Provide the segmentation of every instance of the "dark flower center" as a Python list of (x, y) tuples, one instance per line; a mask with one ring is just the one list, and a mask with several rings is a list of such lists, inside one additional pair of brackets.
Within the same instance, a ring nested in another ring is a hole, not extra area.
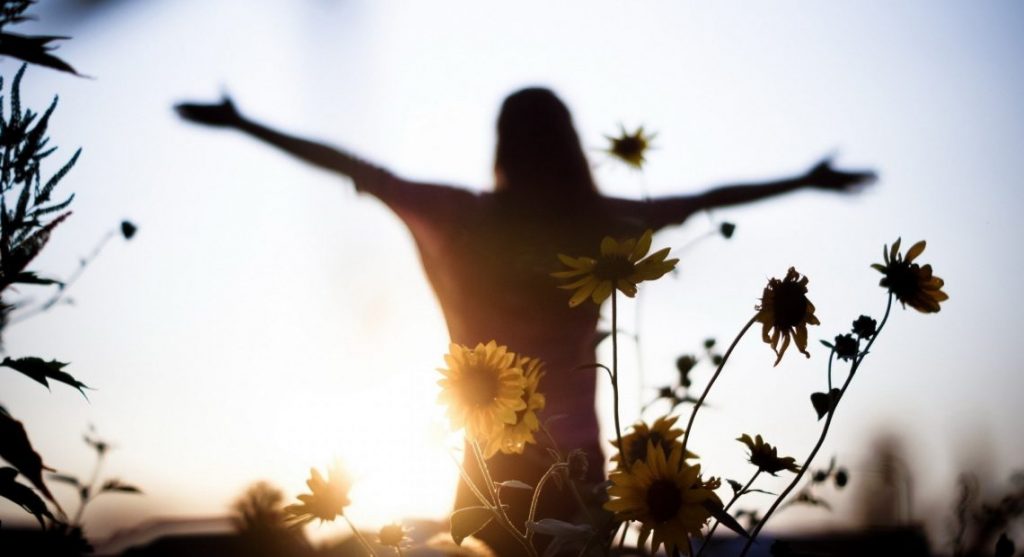
[(621, 156), (634, 156), (643, 152), (646, 146), (646, 142), (637, 137), (627, 136), (615, 140), (614, 151)]
[(914, 297), (919, 290), (918, 269), (919, 265), (903, 262), (891, 263), (886, 270), (886, 276), (882, 281), (882, 285), (888, 288), (899, 300), (904, 301)]
[(677, 485), (671, 480), (660, 479), (653, 482), (647, 491), (646, 502), (652, 518), (656, 522), (664, 522), (674, 517), (678, 512), (682, 505), (682, 496)]
[(787, 329), (801, 324), (805, 319), (808, 307), (808, 303), (803, 286), (795, 282), (784, 281), (776, 286), (773, 296), (774, 326), (780, 329)]
[(627, 277), (635, 270), (635, 265), (624, 256), (615, 255), (611, 256), (603, 256), (598, 259), (593, 271), (593, 275), (601, 280), (611, 280), (613, 281)]
[(463, 384), (461, 390), (463, 399), (467, 405), (478, 406), (487, 406), (497, 398), (500, 388), (499, 379), (492, 369), (486, 366), (476, 365), (466, 370), (462, 379)]

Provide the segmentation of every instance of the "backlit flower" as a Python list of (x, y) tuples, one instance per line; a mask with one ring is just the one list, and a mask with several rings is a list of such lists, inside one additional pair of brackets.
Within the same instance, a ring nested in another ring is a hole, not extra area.
[(525, 409), (527, 405), (523, 398), (526, 387), (526, 380), (522, 368), (516, 365), (516, 356), (504, 346), (499, 346), (493, 340), (486, 344), (480, 343), (474, 349), (453, 343), (444, 359), (448, 367), (439, 369), (444, 376), (438, 383), (442, 389), (438, 400), (447, 405), (447, 412), (453, 429), (465, 428), (468, 436), (484, 443), (492, 436), (499, 433), (506, 424), (516, 424), (517, 412)]
[(791, 457), (779, 457), (777, 453), (777, 448), (763, 441), (761, 435), (757, 435), (753, 440), (748, 434), (744, 434), (736, 440), (744, 443), (750, 451), (749, 461), (761, 470), (775, 476), (779, 471), (787, 470), (795, 473), (799, 471), (799, 466), (795, 464), (795, 459)]
[(402, 547), (408, 540), (405, 529), (401, 524), (393, 523), (382, 527), (379, 532), (378, 537), (379, 543), (382, 545), (398, 548)]
[(642, 126), (638, 127), (636, 131), (631, 134), (626, 132), (625, 128), (620, 125), (621, 134), (617, 137), (605, 136), (611, 143), (606, 152), (630, 166), (637, 169), (641, 169), (646, 160), (644, 156), (656, 134), (646, 135)]
[(873, 264), (872, 267), (885, 275), (880, 282), (880, 286), (887, 288), (904, 306), (909, 305), (922, 313), (932, 313), (940, 311), (939, 303), (948, 299), (948, 295), (942, 291), (944, 280), (932, 274), (931, 264), (921, 266), (912, 261), (925, 250), (926, 242), (922, 240), (913, 245), (904, 256), (898, 252), (901, 240), (897, 239), (890, 249), (883, 249), (884, 264)]
[(868, 338), (872, 336), (876, 333), (877, 323), (875, 320), (866, 315), (862, 315), (853, 322), (852, 328), (852, 332), (860, 338)]
[(545, 396), (537, 391), (540, 379), (544, 375), (543, 364), (540, 360), (522, 356), (518, 356), (515, 363), (523, 372), (526, 381), (522, 397), (525, 407), (516, 413), (516, 421), (512, 424), (504, 424), (499, 432), (489, 437), (483, 449), (485, 458), (489, 458), (499, 451), (505, 454), (521, 454), (527, 443), (536, 443), (534, 433), (539, 429), (540, 424), (537, 413), (545, 408)]
[[(643, 422), (638, 422), (632, 426), (631, 430), (621, 438), (625, 450), (619, 449), (617, 440), (610, 441), (619, 451), (610, 458), (614, 462), (619, 462), (619, 466), (622, 467), (622, 453), (625, 452), (626, 460), (631, 464), (638, 461), (646, 461), (648, 448), (652, 447), (659, 450), (668, 456), (675, 446), (679, 444), (678, 439), (685, 432), (681, 429), (673, 427), (679, 417), (662, 416), (656, 419), (654, 423), (650, 426)], [(687, 450), (687, 458), (696, 458), (694, 454)]]
[(809, 357), (807, 350), (807, 325), (818, 325), (819, 321), (814, 314), (815, 308), (806, 296), (808, 280), (806, 276), (802, 277), (792, 266), (783, 280), (772, 278), (764, 289), (760, 304), (757, 308), (756, 321), (763, 324), (762, 337), (764, 342), (770, 344), (777, 355), (776, 366), (780, 362), (792, 339), (799, 351)]
[(834, 350), (836, 357), (840, 360), (844, 360), (851, 361), (855, 359), (859, 353), (859, 340), (852, 335), (848, 334), (835, 336), (834, 343)]
[(682, 457), (682, 446), (677, 444), (669, 455), (650, 446), (645, 460), (637, 461), (630, 469), (619, 468), (610, 474), (611, 485), (608, 489), (610, 500), (604, 504), (604, 508), (614, 513), (617, 519), (624, 521), (633, 520), (638, 521), (641, 527), (638, 544), (643, 547), (647, 540), (651, 536), (652, 554), (663, 544), (670, 555), (675, 550), (688, 553), (690, 536), (701, 537), (701, 531), (710, 517), (709, 506), (721, 506), (721, 501), (712, 490), (715, 481), (705, 482), (700, 478), (700, 465), (687, 466)]
[(665, 248), (645, 257), (651, 246), (652, 231), (647, 229), (639, 239), (626, 239), (619, 241), (611, 237), (605, 237), (601, 243), (600, 254), (597, 258), (585, 257), (572, 257), (561, 254), (557, 257), (570, 269), (552, 273), (553, 278), (574, 280), (558, 287), (575, 291), (569, 301), (570, 307), (576, 307), (589, 297), (594, 303), (601, 304), (616, 288), (630, 298), (636, 295), (638, 283), (659, 278), (674, 268), (679, 259), (666, 259), (670, 248)]
[(328, 477), (326, 481), (317, 469), (311, 468), (311, 476), (307, 483), (311, 493), (297, 495), (301, 503), (287, 506), (284, 510), (295, 523), (302, 524), (317, 518), (323, 521), (332, 521), (338, 516), (343, 515), (343, 509), (351, 503), (348, 494), (351, 487), (350, 479), (336, 463), (328, 471)]

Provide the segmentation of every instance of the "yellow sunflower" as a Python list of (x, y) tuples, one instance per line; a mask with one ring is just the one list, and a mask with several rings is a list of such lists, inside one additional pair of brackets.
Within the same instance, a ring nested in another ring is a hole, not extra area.
[(311, 476), (307, 483), (311, 493), (297, 495), (301, 503), (286, 506), (284, 510), (294, 523), (303, 524), (315, 519), (323, 521), (332, 521), (338, 516), (343, 515), (343, 509), (351, 503), (348, 494), (351, 487), (351, 480), (338, 464), (333, 464), (328, 471), (328, 477), (326, 481), (317, 469), (311, 468)]
[(631, 134), (627, 132), (624, 127), (620, 125), (620, 133), (619, 137), (605, 136), (610, 143), (607, 153), (636, 169), (641, 169), (646, 160), (644, 156), (657, 133), (646, 134), (642, 126), (638, 127), (636, 131)]
[(926, 242), (922, 240), (913, 245), (904, 256), (898, 252), (901, 240), (897, 239), (889, 250), (883, 249), (884, 264), (873, 264), (872, 267), (885, 275), (880, 282), (880, 286), (887, 288), (904, 306), (908, 305), (923, 313), (932, 313), (940, 311), (939, 303), (948, 299), (948, 295), (942, 291), (944, 280), (932, 274), (931, 264), (920, 266), (912, 261), (925, 250)]
[(736, 440), (745, 444), (750, 451), (749, 461), (761, 470), (775, 476), (779, 471), (786, 470), (796, 473), (800, 468), (795, 462), (794, 457), (778, 457), (777, 448), (765, 442), (759, 434), (753, 440), (748, 434), (744, 434)]
[[(650, 426), (643, 422), (638, 422), (632, 426), (631, 431), (622, 437), (622, 442), (625, 447), (624, 451), (618, 447), (618, 440), (610, 441), (619, 451), (611, 457), (612, 462), (619, 462), (619, 467), (623, 467), (622, 456), (623, 451), (628, 462), (633, 463), (647, 460), (647, 451), (649, 446), (660, 449), (667, 457), (678, 443), (677, 439), (685, 433), (681, 428), (672, 428), (679, 417), (662, 416), (656, 419), (654, 423)], [(687, 459), (697, 457), (693, 453), (687, 451)]]
[(517, 412), (527, 407), (523, 397), (527, 382), (522, 368), (516, 365), (516, 356), (504, 346), (499, 346), (493, 340), (486, 344), (479, 343), (474, 349), (453, 343), (445, 359), (448, 368), (437, 369), (445, 376), (438, 383), (442, 389), (438, 400), (447, 405), (447, 412), (453, 429), (465, 428), (468, 435), (475, 440), (486, 442), (491, 436), (500, 433), (505, 424), (516, 424)]
[(653, 533), (651, 553), (655, 553), (663, 543), (670, 555), (674, 549), (688, 554), (690, 536), (702, 537), (701, 531), (710, 517), (709, 505), (721, 506), (721, 501), (712, 490), (716, 481), (705, 482), (700, 478), (700, 465), (687, 466), (682, 457), (682, 446), (677, 444), (668, 456), (650, 444), (646, 459), (635, 463), (629, 470), (618, 469), (610, 474), (609, 500), (603, 508), (614, 513), (617, 519), (624, 521), (634, 520), (640, 522), (641, 528), (638, 544), (642, 547)]
[[(810, 356), (806, 349), (808, 333), (807, 326), (821, 324), (814, 314), (815, 307), (806, 297), (808, 278), (802, 277), (792, 266), (783, 280), (772, 278), (764, 289), (760, 304), (757, 308), (756, 321), (763, 324), (762, 337), (764, 342), (770, 344), (777, 355), (776, 367), (781, 360), (792, 339), (795, 343), (798, 350), (806, 356)], [(781, 339), (781, 348), (778, 346)]]
[(648, 256), (653, 232), (647, 229), (639, 239), (625, 239), (618, 241), (611, 237), (606, 237), (601, 241), (600, 254), (597, 258), (583, 256), (574, 258), (563, 254), (558, 254), (559, 260), (570, 269), (551, 273), (554, 278), (574, 280), (558, 287), (575, 291), (569, 301), (570, 307), (576, 307), (589, 297), (597, 304), (602, 303), (616, 288), (630, 298), (636, 295), (638, 283), (659, 278), (674, 268), (679, 259), (666, 259), (670, 248), (662, 249)]
[(488, 438), (484, 450), (484, 458), (489, 458), (499, 451), (505, 454), (521, 454), (524, 450), (527, 443), (536, 443), (534, 433), (539, 429), (540, 424), (537, 413), (545, 408), (545, 396), (537, 391), (540, 379), (544, 375), (543, 364), (540, 360), (523, 356), (517, 356), (515, 366), (522, 369), (526, 382), (522, 397), (526, 407), (516, 413), (516, 420), (514, 424), (504, 424), (501, 430)]

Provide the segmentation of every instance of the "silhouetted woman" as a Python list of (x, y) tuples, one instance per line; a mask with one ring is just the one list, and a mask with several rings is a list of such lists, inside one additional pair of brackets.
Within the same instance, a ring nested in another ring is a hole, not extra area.
[[(595, 253), (603, 236), (638, 236), (646, 229), (656, 230), (683, 222), (696, 211), (751, 202), (808, 187), (842, 191), (871, 180), (873, 174), (839, 172), (823, 162), (803, 176), (766, 183), (722, 187), (699, 194), (640, 201), (603, 196), (598, 192), (567, 107), (548, 89), (526, 88), (507, 97), (498, 116), (494, 192), (476, 193), (455, 187), (407, 180), (336, 148), (277, 132), (240, 115), (228, 98), (218, 104), (184, 104), (176, 107), (183, 118), (198, 123), (236, 129), (281, 149), (309, 163), (351, 178), (357, 190), (378, 198), (401, 218), (413, 235), (428, 279), (440, 302), (452, 342), (470, 346), (493, 339), (517, 353), (542, 359), (548, 370), (539, 387), (547, 398), (547, 413), (567, 415), (549, 426), (561, 449), (583, 449), (589, 457), (589, 480), (603, 480), (604, 465), (595, 404), (596, 374), (571, 370), (594, 361), (599, 307), (589, 303), (570, 309), (567, 291), (558, 289), (550, 273), (559, 269), (558, 253), (578, 255)], [(496, 455), (488, 462), (496, 481), (515, 479), (534, 485), (551, 461), (544, 450), (531, 445), (522, 456)], [(548, 489), (538, 516), (568, 518), (572, 512), (572, 498)], [(520, 549), (496, 526), (482, 536), (502, 555), (514, 555)], [(466, 487), (460, 483), (456, 506), (476, 504)], [(518, 490), (505, 490), (513, 511), (526, 512), (526, 502), (513, 500)], [(467, 462), (467, 471), (478, 467)]]

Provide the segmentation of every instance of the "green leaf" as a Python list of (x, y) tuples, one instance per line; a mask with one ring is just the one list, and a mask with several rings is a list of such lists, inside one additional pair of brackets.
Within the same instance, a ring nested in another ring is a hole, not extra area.
[(831, 343), (825, 340), (820, 340), (820, 343), (826, 347), (830, 349), (834, 349), (834, 345)]
[(714, 518), (716, 518), (719, 522), (735, 532), (744, 538), (750, 538), (745, 529), (730, 515), (724, 509), (721, 503), (715, 500), (709, 499), (703, 502), (704, 508), (708, 510)]
[(20, 506), (26, 511), (34, 515), (39, 522), (41, 527), (45, 528), (44, 517), (54, 519), (44, 501), (33, 491), (29, 487), (15, 481), (18, 471), (10, 467), (2, 467), (0, 471), (0, 496), (9, 500)]
[(70, 364), (54, 360), (46, 361), (36, 357), (25, 357), (17, 359), (5, 358), (0, 365), (18, 371), (45, 386), (49, 388), (48, 380), (52, 380), (66, 384), (78, 390), (85, 397), (84, 389), (90, 388), (66, 372), (61, 370)]
[(451, 527), (451, 534), (454, 541), (459, 547), (465, 538), (479, 531), (491, 521), (494, 517), (494, 511), (485, 507), (475, 506), (459, 509), (453, 512), (450, 517)]
[(0, 415), (0, 457), (12, 466), (21, 474), (26, 477), (39, 492), (56, 505), (58, 505), (43, 481), (42, 474), (44, 470), (52, 470), (44, 465), (40, 456), (34, 449), (21, 422), (14, 419), (8, 415)]

